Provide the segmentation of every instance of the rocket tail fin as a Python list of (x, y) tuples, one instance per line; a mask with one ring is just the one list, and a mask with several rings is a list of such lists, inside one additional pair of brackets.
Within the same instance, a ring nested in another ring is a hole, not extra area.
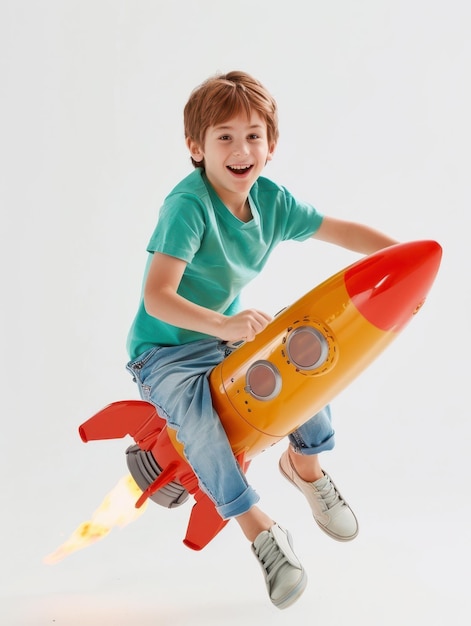
[[(165, 423), (157, 414), (154, 407), (148, 402), (137, 400), (124, 400), (110, 404), (90, 418), (79, 427), (79, 433), (82, 441), (87, 442), (93, 440), (124, 438), (127, 434), (133, 436), (137, 442), (141, 442), (141, 448), (143, 442), (150, 438), (152, 442)], [(148, 449), (150, 443), (145, 447)]]
[[(218, 513), (212, 500), (203, 492), (198, 488), (194, 494), (196, 502), (192, 509), (186, 535), (183, 543), (188, 547), (194, 550), (200, 550), (206, 546), (225, 526), (229, 520), (224, 520)], [(250, 464), (245, 458), (245, 454), (243, 453), (236, 457), (244, 473), (246, 472)]]
[(196, 502), (192, 509), (185, 538), (183, 542), (187, 547), (196, 550), (200, 550), (206, 546), (225, 526), (229, 520), (224, 520), (217, 512), (214, 504), (209, 497), (199, 489), (195, 495)]

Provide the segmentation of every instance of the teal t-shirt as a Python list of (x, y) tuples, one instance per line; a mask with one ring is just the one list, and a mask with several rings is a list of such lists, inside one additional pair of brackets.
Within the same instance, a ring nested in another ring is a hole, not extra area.
[[(144, 276), (145, 281), (153, 252), (158, 252), (179, 258), (187, 263), (178, 291), (181, 296), (195, 303), (227, 315), (235, 314), (239, 309), (239, 296), (243, 288), (261, 271), (274, 247), (282, 241), (292, 239), (302, 241), (311, 236), (320, 227), (323, 217), (312, 205), (298, 201), (284, 188), (263, 177), (259, 178), (251, 189), (249, 197), (252, 219), (245, 223), (236, 218), (224, 205), (207, 179), (202, 169), (198, 168), (178, 184), (166, 198), (160, 210), (158, 221), (147, 248), (149, 256)], [(142, 295), (139, 307), (128, 336), (127, 348), (131, 359), (137, 358), (142, 353), (156, 345), (165, 346), (187, 343), (209, 337), (203, 334), (180, 328), (161, 321), (146, 313)]]

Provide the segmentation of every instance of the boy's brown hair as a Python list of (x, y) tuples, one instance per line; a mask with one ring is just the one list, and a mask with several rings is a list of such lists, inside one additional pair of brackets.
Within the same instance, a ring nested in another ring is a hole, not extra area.
[[(206, 132), (209, 127), (223, 123), (241, 113), (245, 113), (249, 117), (254, 110), (266, 121), (268, 143), (271, 144), (277, 141), (279, 136), (278, 125), (277, 105), (275, 100), (260, 82), (245, 72), (239, 71), (232, 71), (225, 74), (219, 74), (209, 78), (193, 90), (184, 109), (184, 123), (185, 139), (189, 138), (196, 142), (199, 146), (203, 147)], [(195, 167), (204, 167), (204, 162), (195, 162), (192, 157), (192, 162)]]

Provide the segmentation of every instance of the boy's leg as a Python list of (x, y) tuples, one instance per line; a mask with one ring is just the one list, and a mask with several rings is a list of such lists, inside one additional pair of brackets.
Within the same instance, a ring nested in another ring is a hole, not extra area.
[(245, 512), (258, 501), (259, 497), (247, 481), (236, 459), (218, 416), (213, 407), (208, 380), (209, 373), (224, 357), (224, 350), (219, 341), (210, 340), (179, 346), (157, 348), (142, 355), (141, 359), (128, 364), (128, 368), (134, 375), (139, 385), (141, 396), (156, 406), (159, 414), (167, 420), (168, 426), (176, 431), (177, 439), (183, 444), (185, 456), (195, 473), (201, 487), (213, 501), (221, 517), (227, 519)]
[(326, 407), (289, 436), (290, 445), (280, 459), (280, 472), (305, 495), (311, 507), (315, 520), (321, 529), (333, 538), (342, 541), (348, 541), (354, 539), (358, 533), (358, 522), (353, 512), (338, 490), (330, 477), (321, 467), (318, 453), (334, 448), (334, 432), (331, 425), (331, 419), (330, 406)]
[(129, 363), (128, 368), (134, 375), (143, 399), (153, 403), (160, 413), (177, 432), (177, 439), (183, 443), (185, 455), (198, 478), (200, 485), (208, 494), (214, 502), (218, 511), (223, 518), (235, 517), (247, 538), (252, 542), (252, 549), (262, 568), (271, 602), (279, 608), (284, 608), (295, 602), (306, 588), (307, 576), (292, 549), (292, 543), (288, 532), (278, 526), (273, 520), (254, 505), (260, 498), (249, 485), (235, 458), (225, 432), (213, 407), (207, 378), (213, 367), (225, 357), (218, 342), (197, 342), (193, 345), (157, 349), (143, 355), (142, 359)]

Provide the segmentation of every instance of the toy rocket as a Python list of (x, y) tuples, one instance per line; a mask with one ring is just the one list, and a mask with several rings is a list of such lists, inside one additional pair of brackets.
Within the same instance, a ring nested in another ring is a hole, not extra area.
[[(422, 306), (438, 272), (442, 251), (437, 241), (425, 240), (397, 244), (365, 257), (334, 275), (278, 314), (254, 340), (241, 345), (212, 371), (209, 378), (214, 406), (226, 431), (234, 453), (245, 472), (255, 455), (282, 439), (308, 420), (344, 389), (393, 341)], [(137, 508), (148, 498), (170, 508), (181, 504), (192, 494), (195, 500), (184, 541), (191, 549), (202, 549), (228, 522), (220, 517), (208, 496), (200, 490), (195, 474), (185, 459), (183, 447), (152, 405), (144, 401), (129, 400), (110, 404), (79, 427), (82, 441), (118, 438), (131, 435), (136, 443), (126, 451), (129, 470), (143, 492), (136, 504)]]

